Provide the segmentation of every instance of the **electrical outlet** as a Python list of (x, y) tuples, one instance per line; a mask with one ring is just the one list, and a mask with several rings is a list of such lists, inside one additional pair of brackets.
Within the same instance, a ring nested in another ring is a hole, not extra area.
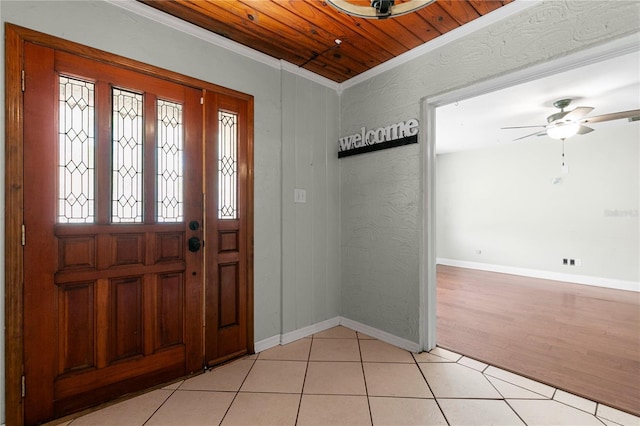
[(562, 260), (562, 264), (566, 266), (578, 266), (578, 267), (582, 266), (582, 264), (581, 259), (563, 258)]

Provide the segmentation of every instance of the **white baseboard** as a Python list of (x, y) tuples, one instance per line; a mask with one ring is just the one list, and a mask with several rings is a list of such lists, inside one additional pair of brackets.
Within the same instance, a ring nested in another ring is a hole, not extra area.
[(286, 333), (281, 336), (281, 344), (287, 344), (300, 339), (311, 335), (317, 333), (321, 332), (339, 325), (340, 323), (340, 317), (336, 317), (317, 323), (313, 324), (309, 326)]
[(540, 270), (498, 265), (442, 258), (437, 258), (435, 263), (444, 265), (494, 272), (510, 274), (543, 279), (595, 286), (614, 289), (640, 292), (640, 282), (629, 281), (597, 277), (562, 273)]
[(266, 339), (254, 343), (254, 351), (258, 353), (273, 347), (290, 343), (313, 334), (318, 333), (333, 327), (340, 325), (340, 317), (335, 317), (330, 319), (301, 328), (287, 333), (275, 335)]
[(420, 352), (420, 348), (419, 344), (372, 327), (347, 318), (341, 317), (340, 320), (340, 325), (342, 325), (353, 330), (357, 331), (403, 349), (416, 353)]
[(344, 317), (335, 317), (330, 319), (280, 335), (276, 335), (254, 343), (254, 351), (258, 353), (273, 347), (290, 343), (303, 338), (340, 325), (365, 334), (406, 350), (416, 353), (420, 351), (419, 344), (396, 336), (389, 333), (352, 320)]
[(268, 349), (280, 345), (281, 335), (277, 335), (273, 336), (254, 343), (254, 349), (255, 353), (258, 353)]

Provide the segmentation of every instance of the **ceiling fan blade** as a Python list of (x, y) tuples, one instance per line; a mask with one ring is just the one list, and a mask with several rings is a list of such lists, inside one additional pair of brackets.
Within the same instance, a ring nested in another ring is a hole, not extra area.
[(543, 128), (546, 126), (542, 125), (534, 125), (530, 126), (519, 126), (505, 127), (500, 128), (502, 129), (513, 129), (530, 128)]
[(546, 134), (546, 130), (542, 131), (540, 131), (529, 134), (516, 139), (513, 139), (513, 141), (516, 141), (520, 140), (533, 136), (542, 136)]
[(591, 132), (595, 129), (593, 129), (587, 126), (581, 125), (578, 130), (576, 134), (583, 135)]
[(570, 111), (562, 117), (565, 120), (576, 120), (580, 119), (588, 114), (595, 109), (592, 107), (576, 107), (576, 108), (571, 111)]
[(640, 116), (640, 108), (635, 110), (624, 111), (613, 113), (607, 114), (586, 118), (579, 121), (582, 123), (595, 123), (599, 122), (615, 120)]

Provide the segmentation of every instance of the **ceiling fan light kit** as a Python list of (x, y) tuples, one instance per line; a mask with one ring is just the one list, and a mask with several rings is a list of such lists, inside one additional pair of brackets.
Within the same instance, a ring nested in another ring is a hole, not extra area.
[(545, 130), (540, 130), (513, 140), (515, 141), (527, 138), (533, 136), (542, 136), (546, 135), (553, 139), (560, 140), (564, 140), (576, 135), (583, 135), (591, 132), (595, 130), (583, 124), (616, 120), (626, 118), (630, 121), (640, 115), (640, 109), (619, 112), (584, 118), (595, 108), (582, 106), (569, 111), (563, 110), (571, 104), (572, 99), (559, 99), (552, 104), (561, 111), (552, 114), (547, 117), (547, 125), (504, 127), (502, 129), (543, 128)]
[(410, 0), (396, 4), (396, 0), (370, 0), (370, 6), (366, 6), (355, 4), (348, 0), (327, 0), (327, 2), (337, 9), (352, 16), (369, 19), (384, 19), (403, 15), (414, 12), (436, 1), (437, 0)]
[(548, 136), (553, 139), (559, 140), (563, 140), (571, 137), (578, 133), (580, 126), (579, 122), (574, 122), (570, 121), (566, 122), (561, 121), (548, 126), (546, 130)]

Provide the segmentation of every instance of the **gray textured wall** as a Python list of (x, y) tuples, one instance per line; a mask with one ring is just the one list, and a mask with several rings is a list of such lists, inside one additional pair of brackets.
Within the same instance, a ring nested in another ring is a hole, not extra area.
[[(302, 77), (284, 71), (282, 75), (283, 124), (282, 192), (283, 196), (282, 228), (283, 334), (338, 316), (340, 312), (340, 274), (338, 250), (339, 244), (339, 180), (337, 151), (339, 98), (335, 90), (321, 86)], [(296, 188), (306, 190), (306, 203), (294, 203), (294, 192)]]
[[(636, 1), (580, 1), (544, 1), (518, 14), (494, 24), (345, 90), (341, 100), (341, 136), (352, 134), (362, 127), (375, 128), (418, 116), (421, 98), (441, 94), (631, 34), (640, 31), (640, 4)], [(411, 146), (392, 149), (341, 161), (341, 226), (342, 268), (342, 315), (419, 343), (420, 329), (418, 308), (420, 235), (422, 231), (421, 193), (422, 173), (418, 156), (423, 155), (422, 147)], [(379, 184), (362, 183), (372, 179)]]

